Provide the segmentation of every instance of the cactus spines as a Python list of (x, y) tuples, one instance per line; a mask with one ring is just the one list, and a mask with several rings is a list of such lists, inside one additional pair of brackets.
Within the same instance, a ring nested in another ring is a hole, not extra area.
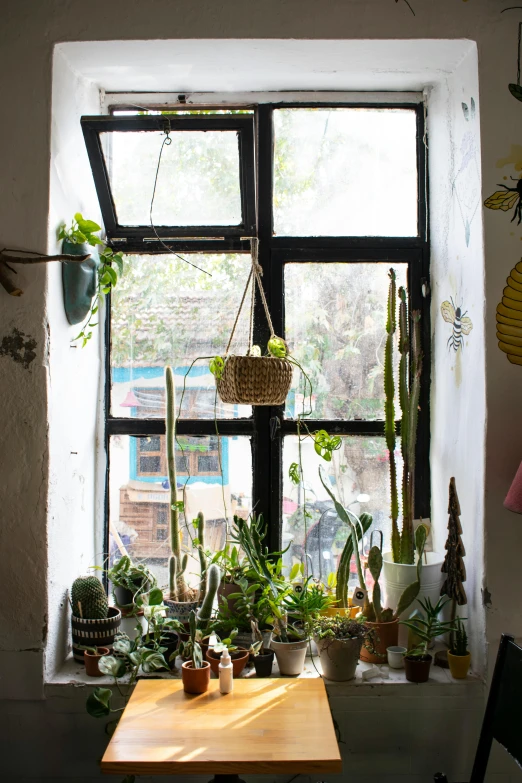
[(108, 617), (108, 599), (104, 587), (98, 578), (94, 576), (86, 576), (77, 578), (73, 583), (71, 590), (71, 602), (73, 615), (85, 619), (102, 619)]
[(188, 590), (183, 574), (186, 566), (186, 556), (182, 560), (181, 549), (181, 540), (179, 524), (179, 508), (177, 490), (177, 476), (175, 458), (175, 390), (173, 372), (171, 367), (166, 367), (165, 371), (166, 389), (166, 436), (168, 473), (170, 488), (170, 543), (172, 556), (169, 562), (169, 596), (171, 600), (183, 600)]
[(393, 363), (393, 352), (394, 334), (396, 330), (396, 276), (395, 271), (392, 267), (389, 272), (390, 281), (389, 286), (387, 308), (387, 320), (386, 327), (387, 337), (385, 346), (384, 367), (385, 415), (385, 431), (386, 443), (389, 453), (391, 508), (392, 532), (392, 550), (394, 562), (398, 562), (400, 558), (400, 534), (397, 521), (399, 513), (397, 482), (397, 469), (395, 455), (396, 442), (395, 419), (395, 409), (394, 405), (395, 389)]
[(205, 552), (205, 521), (203, 513), (199, 512), (197, 516), (198, 528), (197, 526), (198, 534), (198, 552), (200, 563), (200, 600), (203, 599), (207, 591), (207, 558)]
[(206, 630), (211, 617), (212, 608), (221, 578), (221, 573), (219, 567), (215, 564), (211, 564), (208, 569), (207, 578), (207, 588), (202, 602), (197, 614), (197, 625), (199, 630)]

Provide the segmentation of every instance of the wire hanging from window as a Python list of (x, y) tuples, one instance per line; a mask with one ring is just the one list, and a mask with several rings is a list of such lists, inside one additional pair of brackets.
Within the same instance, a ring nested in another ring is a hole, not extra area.
[(152, 217), (153, 208), (161, 162), (163, 150), (165, 146), (170, 146), (172, 140), (170, 137), (170, 123), (167, 121), (165, 128), (165, 137), (162, 142), (159, 154), (157, 167), (155, 175), (153, 191), (150, 206), (149, 215), (150, 225), (158, 241), (167, 251), (186, 263), (190, 265), (199, 271), (211, 277), (211, 273), (203, 269), (180, 255), (171, 249), (159, 236), (154, 225)]

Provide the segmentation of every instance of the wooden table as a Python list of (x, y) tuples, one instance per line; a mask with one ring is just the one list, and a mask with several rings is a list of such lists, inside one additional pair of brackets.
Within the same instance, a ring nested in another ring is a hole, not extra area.
[(337, 773), (342, 771), (342, 764), (324, 684), (321, 679), (270, 679), (235, 679), (233, 693), (225, 695), (220, 694), (217, 680), (211, 680), (209, 692), (199, 695), (185, 694), (180, 680), (143, 680), (138, 682), (101, 762), (101, 770), (106, 773), (155, 775), (214, 773), (219, 781), (238, 781), (237, 773)]

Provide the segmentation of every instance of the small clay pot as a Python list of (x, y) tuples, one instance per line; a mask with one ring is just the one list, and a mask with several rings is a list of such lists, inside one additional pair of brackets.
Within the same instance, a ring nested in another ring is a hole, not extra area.
[[(249, 650), (240, 649), (230, 652), (233, 668), (233, 677), (239, 677), (249, 659)], [(211, 670), (217, 675), (219, 675), (219, 664), (221, 657), (221, 653), (215, 653), (212, 648), (207, 650), (205, 658), (210, 664)]]
[(404, 664), (406, 679), (411, 682), (418, 683), (428, 682), (432, 660), (432, 656), (428, 654), (422, 658), (415, 658), (407, 656), (404, 656)]
[(270, 677), (272, 672), (273, 663), (275, 655), (274, 651), (264, 648), (254, 657), (254, 665), (257, 677), (263, 678)]
[(455, 655), (448, 651), (447, 658), (452, 677), (456, 679), (465, 679), (469, 670), (471, 658), (471, 654), (468, 652), (463, 656)]
[(373, 645), (376, 653), (370, 652), (364, 645), (361, 649), (360, 656), (360, 660), (371, 663), (382, 664), (387, 663), (387, 647), (398, 646), (398, 636), (399, 630), (398, 619), (388, 623), (370, 622), (365, 623), (374, 631), (374, 636)]
[(110, 654), (110, 650), (105, 647), (96, 647), (97, 652), (95, 654), (85, 650), (84, 655), (85, 670), (87, 675), (93, 677), (100, 677), (104, 675), (99, 669), (99, 659)]
[(193, 667), (192, 661), (187, 661), (182, 664), (182, 676), (183, 688), (186, 693), (197, 694), (205, 693), (209, 687), (211, 669), (209, 662), (202, 662), (201, 667), (197, 669)]

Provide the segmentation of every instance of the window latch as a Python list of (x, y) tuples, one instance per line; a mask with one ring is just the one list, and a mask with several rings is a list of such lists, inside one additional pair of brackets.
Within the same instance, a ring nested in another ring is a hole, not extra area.
[(278, 416), (270, 417), (270, 437), (272, 441), (275, 440), (279, 430), (281, 429), (281, 424), (280, 420)]

